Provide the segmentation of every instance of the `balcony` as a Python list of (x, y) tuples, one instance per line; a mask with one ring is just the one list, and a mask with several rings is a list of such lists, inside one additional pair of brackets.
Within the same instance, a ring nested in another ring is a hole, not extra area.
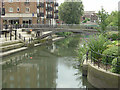
[(48, 4), (53, 4), (55, 2), (51, 1), (49, 2), (46, 3)]
[(25, 5), (30, 5), (30, 2), (24, 2)]
[(55, 17), (54, 19), (58, 19), (58, 15), (56, 16)]
[(39, 3), (39, 5), (37, 5), (37, 8), (41, 8), (39, 7), (44, 8), (44, 3)]
[(55, 10), (54, 13), (58, 13), (58, 10)]
[(42, 12), (39, 13), (41, 14), (37, 14), (37, 17), (44, 17), (44, 13)]
[(5, 15), (5, 8), (2, 8), (2, 15)]
[(53, 18), (53, 15), (52, 14), (48, 14), (46, 18)]
[(54, 2), (54, 6), (58, 6), (58, 5), (57, 1), (55, 4)]
[(47, 7), (46, 10), (48, 11), (52, 11), (53, 9), (53, 7)]

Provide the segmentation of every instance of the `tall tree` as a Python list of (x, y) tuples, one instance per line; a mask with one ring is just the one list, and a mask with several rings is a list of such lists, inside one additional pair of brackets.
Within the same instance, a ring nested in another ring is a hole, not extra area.
[(107, 17), (108, 19), (108, 14), (102, 7), (102, 10), (98, 12), (98, 15), (97, 13), (99, 20), (98, 18), (98, 23), (100, 27), (100, 30), (98, 30), (102, 33), (104, 33), (106, 30), (107, 25), (108, 27)]
[(59, 11), (59, 15), (60, 19), (66, 23), (67, 24), (79, 24), (80, 22), (80, 18), (83, 14), (84, 8), (83, 10), (83, 5), (81, 0), (78, 1), (80, 2), (65, 2), (60, 5), (58, 9)]
[(109, 26), (118, 26), (118, 11), (112, 11), (112, 13), (108, 16), (107, 21)]

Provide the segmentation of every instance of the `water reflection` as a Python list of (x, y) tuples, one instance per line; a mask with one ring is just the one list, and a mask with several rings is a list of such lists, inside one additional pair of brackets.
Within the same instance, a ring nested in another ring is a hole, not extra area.
[[(21, 63), (16, 66), (10, 67), (12, 68), (7, 68), (3, 70), (3, 88), (52, 88), (56, 87), (56, 83), (55, 81), (57, 77), (57, 62), (56, 57), (53, 56), (49, 53), (44, 51), (40, 51), (40, 48), (37, 48), (37, 52), (36, 49), (32, 49), (32, 53), (31, 54), (31, 50), (28, 52), (23, 53), (28, 57), (24, 57), (21, 59), (25, 61)], [(31, 57), (33, 58), (30, 58)]]
[(75, 60), (76, 54), (74, 50), (75, 50), (78, 44), (80, 36), (76, 37), (71, 37), (64, 40), (59, 41), (55, 43), (49, 44), (43, 46), (39, 46), (34, 48), (31, 48), (27, 50), (20, 52), (14, 54), (7, 57), (3, 58), (3, 62), (4, 61), (12, 60), (12, 63), (8, 62), (10, 63), (4, 65), (3, 68), (2, 72), (3, 72), (2, 80), (3, 88), (83, 88), (92, 87), (91, 85), (87, 85), (87, 80), (85, 80), (82, 76), (82, 72), (77, 69), (73, 68), (74, 63), (76, 62)]

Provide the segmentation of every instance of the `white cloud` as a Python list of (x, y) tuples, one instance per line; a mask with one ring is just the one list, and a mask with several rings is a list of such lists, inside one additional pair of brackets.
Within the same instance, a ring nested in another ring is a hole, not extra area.
[(119, 0), (82, 0), (83, 2), (85, 11), (96, 11), (96, 12), (100, 10), (101, 10), (101, 6), (103, 6), (103, 7), (106, 11), (110, 13), (111, 11), (118, 10), (118, 4)]
[[(111, 12), (115, 10), (118, 10), (118, 3), (120, 0), (82, 0), (84, 6), (84, 10), (87, 11), (94, 11), (99, 12), (97, 11), (101, 10), (101, 6), (103, 6), (103, 7), (106, 11), (110, 13)], [(63, 0), (58, 0), (59, 4), (63, 3), (65, 1)]]

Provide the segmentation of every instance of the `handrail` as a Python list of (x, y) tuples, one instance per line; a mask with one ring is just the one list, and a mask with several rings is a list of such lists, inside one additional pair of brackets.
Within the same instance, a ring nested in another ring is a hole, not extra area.
[[(107, 67), (105, 68), (107, 72), (108, 69), (108, 65), (118, 67), (120, 67), (118, 64), (119, 62), (120, 64), (119, 59), (120, 61), (120, 57), (112, 56), (106, 55), (96, 52), (91, 49), (89, 53), (89, 50), (86, 54), (86, 62), (88, 62), (88, 57), (90, 54), (90, 59), (91, 63), (93, 63), (95, 67), (95, 63), (97, 63), (99, 69), (100, 65), (100, 63), (105, 65)], [(112, 59), (117, 58), (117, 65), (113, 65), (108, 62), (108, 58), (114, 58)], [(95, 56), (93, 56), (93, 54), (100, 55), (101, 59), (103, 57), (105, 57), (105, 62), (101, 62), (100, 58), (98, 59), (95, 58)]]

